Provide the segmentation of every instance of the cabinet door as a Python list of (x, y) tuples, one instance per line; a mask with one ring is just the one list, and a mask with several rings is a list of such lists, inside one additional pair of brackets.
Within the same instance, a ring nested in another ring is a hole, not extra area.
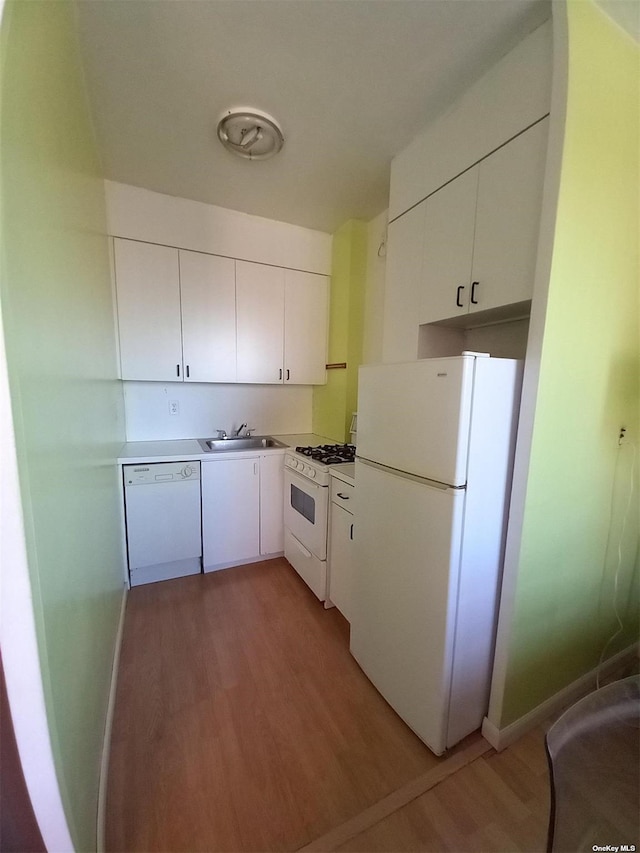
[(262, 456), (260, 460), (260, 552), (262, 556), (283, 552), (284, 546), (283, 514), (284, 506), (284, 453), (269, 453)]
[(114, 249), (118, 318), (120, 341), (121, 379), (168, 381), (182, 379), (182, 336), (181, 332), (178, 251), (168, 247), (115, 238)]
[(228, 258), (181, 250), (179, 255), (182, 316), (183, 351), (185, 380), (197, 382), (236, 382), (236, 319), (235, 296), (235, 260)]
[(421, 276), (426, 202), (423, 202), (388, 225), (384, 308), (383, 345), (383, 362), (416, 360), (418, 351), (418, 312)]
[(548, 120), (544, 119), (480, 163), (475, 245), (473, 262), (474, 304), (470, 305), (470, 311), (478, 311), (532, 299), (547, 144)]
[(259, 523), (260, 479), (260, 462), (258, 456), (233, 460), (217, 460), (203, 462), (201, 467), (203, 531), (203, 556), (204, 570), (209, 571), (249, 561), (259, 556), (260, 550)]
[(426, 200), (422, 269), (421, 303), (419, 313), (419, 323), (427, 323), (454, 317), (468, 312), (473, 251), (478, 177), (477, 165), (443, 187)]
[(354, 517), (340, 506), (331, 503), (330, 526), (329, 579), (329, 588), (328, 597), (336, 606), (347, 620), (351, 622), (352, 576), (352, 550)]
[(241, 261), (236, 261), (237, 344), (237, 381), (243, 383), (283, 383), (284, 292), (284, 272), (282, 268)]
[(284, 359), (284, 381), (293, 384), (324, 384), (326, 380), (327, 336), (328, 332), (328, 280), (326, 276), (291, 270), (285, 270)]

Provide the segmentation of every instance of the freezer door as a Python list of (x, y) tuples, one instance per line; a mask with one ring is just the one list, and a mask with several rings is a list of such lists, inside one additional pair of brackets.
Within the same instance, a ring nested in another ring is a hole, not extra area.
[(465, 498), (464, 490), (444, 489), (358, 461), (356, 465), (358, 504), (354, 527), (354, 569), (351, 628), (351, 652), (369, 678), (399, 715), (435, 754), (441, 754), (447, 746), (447, 727), (452, 666), (462, 522)]
[(392, 468), (451, 485), (465, 485), (475, 358), (471, 356), (455, 357), (394, 364), (364, 365), (359, 372), (358, 421), (358, 456)]

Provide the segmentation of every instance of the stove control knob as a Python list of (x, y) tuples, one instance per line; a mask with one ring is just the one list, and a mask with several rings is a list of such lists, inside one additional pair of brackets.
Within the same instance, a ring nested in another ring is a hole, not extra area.
[(308, 474), (311, 479), (317, 478), (316, 477), (316, 472), (314, 469), (310, 468), (309, 467)]
[(301, 464), (301, 462), (297, 460), (293, 460), (293, 465), (295, 469), (300, 469), (304, 467), (302, 462)]

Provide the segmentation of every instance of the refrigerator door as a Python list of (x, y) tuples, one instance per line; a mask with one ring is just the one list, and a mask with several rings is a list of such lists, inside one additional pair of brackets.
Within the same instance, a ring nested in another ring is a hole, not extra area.
[(454, 486), (464, 486), (467, 478), (467, 461), (475, 356), (454, 357), (393, 364), (364, 365), (359, 372), (358, 421), (358, 456), (395, 469)]
[(358, 505), (354, 529), (354, 569), (351, 632), (351, 652), (369, 678), (399, 715), (436, 754), (441, 754), (447, 746), (447, 727), (454, 640), (461, 537), (465, 491), (446, 488), (360, 461), (356, 461)]

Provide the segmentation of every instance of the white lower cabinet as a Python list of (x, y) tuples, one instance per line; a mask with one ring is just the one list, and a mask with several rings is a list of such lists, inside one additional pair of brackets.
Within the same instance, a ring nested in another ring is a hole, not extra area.
[(354, 531), (354, 516), (352, 512), (355, 488), (353, 486), (332, 476), (331, 487), (331, 502), (330, 513), (328, 567), (329, 581), (328, 597), (347, 620), (351, 622), (352, 592), (352, 559)]
[(282, 553), (284, 548), (284, 531), (283, 516), (284, 494), (284, 453), (272, 453), (261, 455), (260, 464), (260, 555), (265, 556)]
[(216, 459), (202, 463), (203, 566), (205, 572), (212, 571), (252, 561), (259, 558), (260, 552), (260, 456), (255, 456), (236, 459)]
[(284, 454), (277, 451), (243, 458), (206, 460), (202, 462), (202, 513), (203, 565), (206, 572), (260, 560), (265, 557), (282, 554), (284, 547), (283, 512), (284, 492)]

